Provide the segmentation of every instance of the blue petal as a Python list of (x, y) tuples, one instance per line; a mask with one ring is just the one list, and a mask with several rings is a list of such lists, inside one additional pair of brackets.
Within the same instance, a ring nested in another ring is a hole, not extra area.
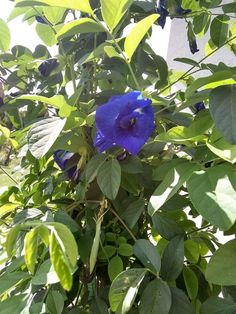
[(141, 92), (135, 91), (124, 95), (114, 96), (105, 104), (99, 107), (96, 112), (95, 118), (97, 130), (96, 137), (94, 143), (97, 148), (98, 146), (100, 153), (115, 145), (121, 146), (134, 155), (138, 153), (150, 136), (154, 129), (154, 111), (151, 105), (151, 99), (143, 99)]
[(64, 170), (66, 169), (66, 163), (72, 156), (73, 158), (74, 153), (69, 152), (62, 150), (56, 150), (54, 153), (54, 160), (61, 169)]

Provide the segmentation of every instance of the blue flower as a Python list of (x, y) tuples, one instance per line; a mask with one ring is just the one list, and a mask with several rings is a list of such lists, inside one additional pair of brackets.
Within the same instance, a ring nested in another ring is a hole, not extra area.
[(194, 105), (194, 106), (196, 110), (196, 114), (197, 113), (200, 111), (205, 109), (204, 101), (203, 103), (202, 101), (197, 103)]
[(54, 160), (61, 169), (61, 170), (66, 171), (67, 174), (69, 178), (76, 182), (78, 181), (79, 173), (79, 172), (76, 165), (79, 158), (77, 154), (70, 152), (62, 150), (56, 150), (54, 153)]
[(159, 3), (159, 4), (156, 10), (157, 13), (160, 14), (159, 19), (158, 17), (157, 22), (163, 29), (164, 27), (166, 22), (166, 18), (169, 14), (168, 10), (166, 8), (167, 1), (165, 0), (160, 0)]
[(58, 59), (53, 58), (52, 59), (44, 60), (46, 61), (42, 62), (38, 68), (38, 69), (42, 76), (46, 77), (50, 75), (51, 73), (59, 64), (57, 60)]
[(47, 22), (40, 16), (36, 16), (35, 18), (37, 22), (43, 24), (47, 24)]
[[(166, 21), (167, 16), (171, 15), (171, 17), (180, 16), (188, 14), (193, 11), (189, 9), (183, 9), (180, 4), (180, 2), (176, 0), (169, 3), (169, 7), (167, 9), (167, 0), (159, 0), (158, 6), (156, 10), (157, 13), (160, 14), (159, 19), (158, 17), (157, 23), (163, 28), (164, 28)], [(169, 12), (168, 10), (169, 8)]]
[(199, 51), (198, 47), (197, 46), (196, 38), (195, 34), (193, 30), (193, 26), (191, 22), (188, 22), (187, 27), (187, 35), (189, 43), (190, 50), (192, 53), (193, 54)]
[(190, 42), (189, 40), (189, 45), (191, 53), (193, 54), (199, 51), (198, 47), (197, 46), (196, 38), (193, 38)]
[(146, 142), (154, 130), (154, 111), (151, 105), (151, 99), (144, 99), (140, 91), (134, 91), (126, 94), (111, 97), (108, 102), (97, 108), (95, 118), (96, 126), (97, 130), (94, 145), (102, 152), (113, 146), (119, 146), (125, 149), (133, 155), (139, 154), (138, 153)]

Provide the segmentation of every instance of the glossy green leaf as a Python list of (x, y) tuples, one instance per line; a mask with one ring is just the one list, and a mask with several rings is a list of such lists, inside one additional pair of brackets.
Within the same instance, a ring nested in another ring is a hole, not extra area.
[(29, 270), (33, 275), (35, 268), (35, 266), (37, 261), (38, 247), (40, 239), (39, 237), (38, 228), (36, 227), (27, 232), (27, 233), (24, 240), (24, 248), (25, 256), (24, 254), (25, 262)]
[(190, 267), (184, 267), (183, 270), (183, 276), (185, 284), (188, 294), (188, 295), (191, 300), (196, 298), (197, 297), (198, 289), (198, 279), (196, 275), (193, 270), (192, 271)]
[(184, 233), (183, 229), (172, 219), (168, 217), (165, 213), (157, 211), (152, 217), (153, 224), (154, 230), (164, 238), (168, 240), (170, 240), (176, 236)]
[(17, 8), (18, 7), (25, 6), (42, 5), (46, 5), (51, 6), (60, 7), (77, 10), (88, 13), (92, 13), (93, 12), (89, 2), (89, 0), (62, 0), (64, 1), (60, 0), (15, 0)]
[(51, 263), (50, 259), (47, 259), (38, 267), (36, 272), (33, 277), (31, 281), (33, 285), (49, 285), (57, 283), (60, 281), (56, 272), (53, 267), (52, 263)]
[(61, 223), (55, 222), (49, 224), (49, 229), (52, 230), (52, 226), (57, 239), (61, 244), (64, 252), (67, 256), (72, 267), (76, 266), (78, 255), (78, 249), (77, 244), (73, 235), (69, 229), (68, 228), (68, 227)]
[(134, 254), (141, 262), (144, 266), (152, 271), (152, 272), (157, 273), (160, 271), (161, 265), (161, 258), (157, 249), (151, 242), (145, 239), (140, 239), (135, 242), (134, 249)]
[(150, 28), (157, 19), (159, 15), (157, 14), (153, 14), (149, 16), (138, 22), (132, 29), (127, 36), (125, 40), (124, 47), (125, 52), (127, 55), (130, 61), (132, 57), (139, 44)]
[(72, 271), (70, 263), (68, 258), (64, 251), (64, 248), (62, 244), (58, 238), (57, 240), (56, 234), (53, 230), (51, 233), (49, 245), (50, 256), (52, 263), (53, 266), (60, 280), (60, 282), (63, 288), (68, 291), (71, 289), (72, 285)]
[(118, 253), (123, 256), (131, 256), (133, 253), (133, 249), (132, 245), (131, 245), (127, 243), (121, 243), (118, 249)]
[(117, 276), (118, 275), (123, 271), (124, 267), (123, 268), (123, 263), (122, 259), (118, 256), (114, 256), (109, 262), (108, 267), (108, 272), (110, 280), (113, 281)]
[(57, 7), (49, 7), (45, 6), (43, 9), (43, 13), (48, 21), (53, 24), (55, 25), (62, 21), (63, 18), (66, 11), (66, 9), (65, 8)]
[(102, 164), (98, 171), (97, 180), (97, 182), (102, 192), (110, 199), (115, 199), (119, 189), (121, 180), (121, 169), (119, 163), (116, 159), (112, 159)]
[(171, 287), (170, 290), (171, 290), (171, 294), (172, 300), (171, 307), (169, 313), (170, 314), (194, 314), (196, 313), (194, 309), (192, 304), (190, 302), (185, 293), (181, 290), (180, 289)]
[(7, 254), (9, 257), (12, 256), (14, 245), (15, 247), (16, 241), (20, 231), (22, 230), (23, 226), (23, 225), (18, 224), (13, 227), (12, 227), (8, 233), (5, 245), (6, 250)]
[(81, 19), (73, 21), (70, 22), (64, 25), (57, 34), (56, 38), (60, 39), (74, 36), (75, 34), (90, 33), (104, 32), (105, 31), (103, 27), (95, 21), (89, 18), (81, 18)]
[(57, 117), (49, 117), (51, 118), (44, 119), (37, 122), (33, 124), (28, 134), (29, 148), (30, 151), (33, 156), (38, 159), (42, 158), (49, 150), (56, 140), (60, 134), (66, 122), (66, 119), (61, 119)]
[(171, 306), (171, 293), (168, 285), (159, 278), (155, 279), (149, 283), (143, 292), (140, 302), (139, 313), (142, 314), (152, 314), (156, 313), (161, 314), (168, 314)]
[(1, 314), (18, 313), (19, 313), (24, 310), (27, 305), (27, 294), (20, 294), (22, 295), (18, 295), (12, 296), (9, 298), (1, 302)]
[(58, 113), (61, 118), (68, 117), (72, 112), (76, 110), (76, 108), (69, 105), (66, 101), (64, 96), (60, 95), (56, 95), (51, 97), (47, 97), (36, 95), (23, 95), (19, 97), (16, 99), (23, 100), (30, 100), (39, 102), (47, 104), (59, 110), (59, 112)]
[(112, 32), (119, 23), (133, 2), (135, 0), (101, 0), (101, 6), (102, 16), (106, 24)]
[(141, 216), (145, 209), (145, 201), (141, 199), (140, 199), (133, 202), (127, 207), (122, 215), (122, 216), (128, 225), (131, 229), (134, 227), (138, 220), (140, 216)]
[(236, 253), (236, 242), (235, 240), (231, 240), (225, 244), (220, 247), (217, 251), (215, 251), (209, 262), (207, 266), (206, 273), (205, 275), (207, 280), (212, 283), (219, 285), (229, 286), (232, 285), (236, 285), (236, 271), (235, 267)]
[(63, 310), (64, 306), (64, 297), (59, 291), (51, 290), (47, 296), (46, 302), (47, 308), (50, 313), (61, 314)]
[(191, 201), (198, 212), (202, 215), (204, 219), (223, 230), (227, 230), (233, 225), (236, 220), (236, 192), (235, 194), (236, 186), (236, 173), (233, 168), (228, 165), (221, 165), (206, 169), (206, 171), (202, 170), (194, 173), (187, 182), (187, 187)]
[(212, 20), (210, 28), (210, 32), (211, 38), (214, 44), (218, 47), (222, 46), (225, 42), (227, 40), (228, 34), (229, 24), (230, 18), (226, 15), (222, 15), (224, 14), (216, 16), (213, 20)]
[(138, 292), (139, 287), (141, 283), (144, 278), (147, 271), (141, 268), (133, 268), (124, 271), (118, 275), (112, 283), (110, 288), (109, 295), (109, 300), (111, 307), (112, 311), (117, 311), (117, 314), (126, 314), (131, 308)]
[(236, 126), (234, 122), (236, 115), (236, 108), (235, 104), (236, 92), (236, 85), (226, 85), (218, 87), (211, 92), (209, 98), (209, 106), (211, 114), (215, 122), (217, 128), (220, 132), (226, 139), (226, 140), (232, 144), (236, 144)]
[(234, 314), (236, 310), (236, 303), (234, 302), (230, 299), (225, 299), (217, 297), (211, 297), (204, 302), (201, 307), (201, 314)]
[(148, 211), (151, 216), (153, 216), (158, 209), (175, 194), (191, 175), (198, 167), (197, 165), (190, 162), (186, 161), (169, 170), (161, 184), (160, 184), (154, 192), (150, 199), (148, 207)]
[(161, 265), (161, 277), (166, 281), (171, 281), (176, 279), (180, 274), (182, 270), (184, 261), (184, 240), (182, 236), (176, 236), (175, 238), (171, 239), (164, 251), (162, 258)]
[(1, 19), (0, 20), (0, 51), (3, 53), (8, 51), (10, 44), (10, 40), (11, 36), (10, 34), (10, 30), (6, 22)]
[(57, 40), (54, 32), (49, 25), (43, 24), (38, 23), (36, 26), (36, 31), (38, 35), (43, 42), (45, 44), (50, 47), (51, 47), (57, 43)]
[(1, 283), (0, 288), (0, 295), (17, 286), (21, 283), (31, 278), (30, 277), (29, 273), (21, 271), (16, 271), (14, 272), (4, 273), (4, 274), (0, 276)]

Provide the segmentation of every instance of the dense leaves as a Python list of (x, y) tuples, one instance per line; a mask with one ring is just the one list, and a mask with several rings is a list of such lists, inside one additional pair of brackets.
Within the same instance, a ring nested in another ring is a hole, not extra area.
[[(235, 60), (236, 34), (235, 20), (236, 8), (235, 1), (215, 1), (165, 0), (156, 1), (110, 0), (16, 0), (9, 21), (19, 16), (28, 27), (35, 30), (42, 42), (32, 51), (22, 45), (13, 46), (7, 21), (0, 20), (0, 285), (0, 313), (29, 314), (49, 313), (126, 314), (193, 314), (236, 313), (235, 239), (221, 238), (219, 230), (228, 236), (234, 236), (236, 231), (236, 127), (236, 72), (233, 62), (223, 63), (226, 50)], [(175, 47), (178, 65), (187, 68), (185, 73), (169, 67), (169, 61), (154, 52), (163, 45), (156, 33), (156, 28), (165, 33), (168, 19), (181, 24), (186, 42), (179, 44), (179, 33), (169, 44)], [(218, 65), (209, 59), (216, 51), (220, 57)], [(181, 53), (182, 44), (189, 50), (189, 56)]]

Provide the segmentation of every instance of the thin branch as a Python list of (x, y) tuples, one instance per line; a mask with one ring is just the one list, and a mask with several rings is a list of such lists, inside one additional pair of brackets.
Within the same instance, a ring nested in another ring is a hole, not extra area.
[(114, 209), (110, 208), (111, 211), (117, 218), (120, 222), (125, 228), (135, 242), (138, 240), (136, 238), (130, 229), (122, 219), (117, 213)]
[(19, 185), (19, 183), (5, 170), (1, 165), (0, 168), (4, 174), (8, 176), (16, 185)]

